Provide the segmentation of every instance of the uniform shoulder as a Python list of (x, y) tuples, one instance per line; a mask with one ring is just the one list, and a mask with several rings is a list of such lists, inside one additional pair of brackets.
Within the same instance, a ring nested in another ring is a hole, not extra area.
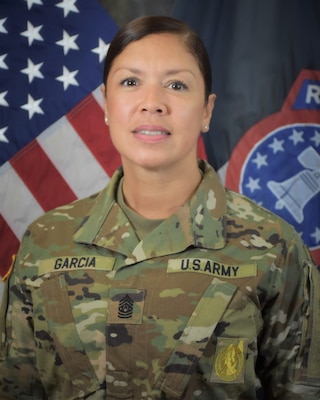
[(272, 224), (280, 226), (284, 229), (294, 230), (294, 227), (282, 218), (266, 208), (256, 203), (255, 201), (244, 195), (229, 189), (226, 189), (227, 205), (227, 214), (232, 218), (239, 218), (241, 219), (259, 222), (264, 222), (268, 221)]
[(99, 192), (84, 198), (78, 199), (74, 201), (57, 207), (46, 212), (31, 223), (28, 228), (31, 230), (35, 227), (38, 227), (39, 225), (44, 226), (54, 224), (65, 221), (72, 224), (72, 220), (76, 222), (82, 219), (89, 213), (92, 206), (95, 200), (98, 196), (100, 192)]

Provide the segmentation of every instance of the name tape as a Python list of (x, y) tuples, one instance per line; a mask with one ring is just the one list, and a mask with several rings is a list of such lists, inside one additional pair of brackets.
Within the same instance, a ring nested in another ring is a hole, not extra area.
[(179, 272), (196, 272), (219, 277), (230, 278), (240, 278), (256, 276), (257, 274), (257, 265), (253, 263), (252, 264), (230, 265), (208, 259), (196, 258), (184, 258), (180, 259), (169, 259), (167, 271), (170, 273)]
[(59, 257), (42, 260), (40, 260), (39, 265), (39, 272), (41, 275), (46, 273), (51, 272), (66, 270), (70, 270), (89, 269), (111, 271), (113, 268), (116, 259), (110, 257), (96, 256), (88, 256), (84, 255), (82, 256), (71, 256)]

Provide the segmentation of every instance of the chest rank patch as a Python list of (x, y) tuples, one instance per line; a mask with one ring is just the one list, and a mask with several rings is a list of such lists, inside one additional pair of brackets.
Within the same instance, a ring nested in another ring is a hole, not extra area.
[(216, 354), (214, 361), (213, 369), (210, 381), (212, 382), (237, 383), (243, 383), (244, 381), (245, 361), (247, 349), (247, 345), (248, 339), (230, 338), (219, 338), (218, 340)]
[(127, 294), (119, 301), (118, 314), (118, 318), (128, 319), (132, 318), (133, 314), (133, 312), (134, 300)]
[(109, 304), (108, 311), (108, 323), (113, 324), (141, 324), (142, 320), (145, 297), (145, 290), (141, 289), (119, 289), (115, 288), (110, 290)]

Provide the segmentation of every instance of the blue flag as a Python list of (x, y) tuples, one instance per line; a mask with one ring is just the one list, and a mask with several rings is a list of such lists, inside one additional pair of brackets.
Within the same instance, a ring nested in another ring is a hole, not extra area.
[(246, 0), (188, 0), (177, 0), (172, 15), (187, 22), (202, 38), (209, 52), (212, 66), (213, 82), (213, 92), (218, 95), (209, 134), (204, 136), (207, 158), (219, 173), (226, 186), (246, 195), (281, 216), (294, 226), (310, 249), (316, 263), (320, 265), (320, 38), (320, 2), (316, 0), (270, 0), (266, 1)]

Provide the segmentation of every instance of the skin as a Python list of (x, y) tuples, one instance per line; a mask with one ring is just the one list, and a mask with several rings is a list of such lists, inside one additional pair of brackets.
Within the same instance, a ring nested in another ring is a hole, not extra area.
[(104, 99), (104, 111), (108, 121), (111, 138), (121, 157), (124, 174), (123, 192), (126, 203), (134, 210), (145, 217), (153, 219), (166, 218), (174, 212), (192, 196), (201, 180), (197, 162), (197, 145), (200, 132), (205, 132), (210, 122), (215, 100), (213, 93), (206, 100), (204, 80), (196, 60), (179, 37), (173, 34), (162, 33), (152, 34), (130, 44), (115, 58), (108, 77), (106, 87), (102, 88)]

